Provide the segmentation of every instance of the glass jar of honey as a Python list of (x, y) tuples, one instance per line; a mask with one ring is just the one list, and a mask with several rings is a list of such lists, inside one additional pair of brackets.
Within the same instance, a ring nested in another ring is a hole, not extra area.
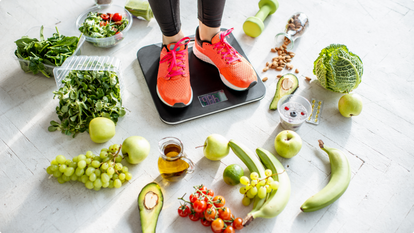
[(178, 138), (172, 137), (166, 137), (161, 139), (159, 143), (159, 147), (160, 155), (158, 161), (158, 168), (161, 175), (165, 180), (173, 182), (181, 180), (187, 173), (191, 173), (194, 171), (195, 165), (186, 155), (183, 144)]

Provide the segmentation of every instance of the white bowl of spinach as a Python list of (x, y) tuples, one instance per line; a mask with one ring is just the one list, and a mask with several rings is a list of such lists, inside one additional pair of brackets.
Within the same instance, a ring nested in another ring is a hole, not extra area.
[(80, 48), (85, 40), (85, 38), (81, 36), (70, 36), (65, 32), (60, 32), (57, 27), (55, 28), (46, 28), (37, 26), (30, 29), (22, 38), (15, 41), (17, 48), (14, 52), (15, 57), (18, 61), (23, 71), (27, 73), (41, 74), (49, 78), (54, 77), (53, 69), (62, 65), (67, 58), (73, 55), (80, 55)]
[(126, 35), (132, 24), (133, 20), (132, 15), (123, 7), (115, 5), (104, 4), (93, 7), (89, 9), (83, 13), (78, 17), (76, 22), (76, 26), (81, 33), (85, 36), (86, 40), (92, 44), (97, 47), (112, 47), (116, 45), (124, 39)]

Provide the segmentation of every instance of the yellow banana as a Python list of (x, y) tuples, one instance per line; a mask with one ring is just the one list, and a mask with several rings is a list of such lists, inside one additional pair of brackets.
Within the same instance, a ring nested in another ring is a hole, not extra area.
[(288, 202), (290, 197), (291, 189), (290, 181), (287, 173), (284, 167), (276, 157), (268, 151), (261, 148), (257, 148), (256, 152), (267, 169), (272, 170), (273, 174), (278, 174), (275, 180), (279, 180), (279, 189), (272, 191), (261, 208), (252, 210), (244, 220), (243, 223), (244, 226), (248, 225), (253, 219), (261, 217), (262, 218), (271, 218), (275, 217), (281, 213), (284, 209)]
[(308, 212), (315, 211), (323, 208), (331, 204), (339, 198), (346, 190), (349, 185), (351, 177), (351, 172), (349, 163), (347, 158), (345, 154), (340, 150), (333, 148), (324, 147), (324, 144), (322, 140), (319, 140), (319, 147), (323, 150), (328, 154), (331, 166), (331, 176), (330, 180), (326, 186), (320, 191), (305, 201), (301, 207), (301, 211)]

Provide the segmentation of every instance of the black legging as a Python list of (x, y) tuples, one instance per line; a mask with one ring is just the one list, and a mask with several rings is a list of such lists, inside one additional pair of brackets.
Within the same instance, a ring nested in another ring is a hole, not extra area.
[[(177, 34), (181, 28), (180, 13), (180, 7), (179, 0), (149, 0), (150, 5), (152, 9), (154, 15), (162, 31), (163, 35), (168, 36), (173, 36)], [(225, 3), (225, 0), (198, 0), (198, 19), (204, 24), (209, 27), (220, 27), (223, 12)]]

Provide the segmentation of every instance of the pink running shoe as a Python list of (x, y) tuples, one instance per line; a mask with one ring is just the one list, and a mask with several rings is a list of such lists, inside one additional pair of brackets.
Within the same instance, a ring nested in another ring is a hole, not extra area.
[(176, 43), (172, 43), (168, 45), (163, 45), (160, 56), (160, 61), (157, 79), (157, 93), (162, 102), (170, 107), (179, 108), (185, 107), (191, 104), (193, 96), (193, 93), (191, 88), (188, 61), (188, 44), (190, 41), (190, 37), (185, 37)]
[(232, 89), (239, 91), (247, 90), (257, 84), (257, 78), (256, 73), (250, 63), (242, 56), (229, 44), (225, 38), (227, 36), (233, 31), (233, 28), (218, 33), (212, 38), (211, 42), (207, 41), (201, 41), (199, 35), (199, 31), (197, 27), (196, 34), (196, 42), (193, 48), (194, 55), (201, 60), (216, 66), (219, 71), (221, 79), (226, 86)]

